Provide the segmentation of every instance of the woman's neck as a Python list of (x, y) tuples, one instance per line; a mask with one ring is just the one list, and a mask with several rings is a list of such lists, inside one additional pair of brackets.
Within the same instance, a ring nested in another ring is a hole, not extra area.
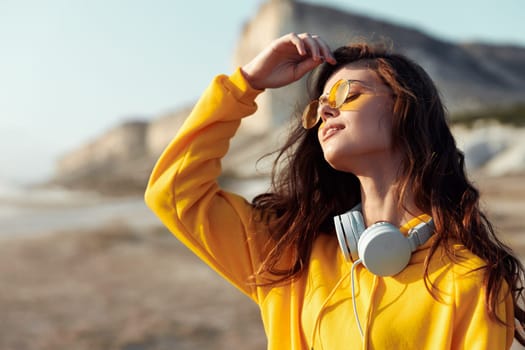
[(363, 217), (367, 227), (379, 221), (387, 221), (396, 226), (400, 226), (416, 216), (423, 213), (416, 207), (413, 194), (409, 190), (401, 196), (399, 189), (399, 184), (394, 172), (381, 172), (372, 176), (358, 175), (361, 188), (361, 200)]

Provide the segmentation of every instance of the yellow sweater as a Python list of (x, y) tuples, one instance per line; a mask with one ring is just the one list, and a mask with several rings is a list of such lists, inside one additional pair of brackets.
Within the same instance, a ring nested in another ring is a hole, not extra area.
[[(512, 300), (510, 296), (502, 293), (497, 314), (508, 323), (508, 328), (489, 319), (485, 305), (485, 291), (481, 288), (482, 272), (468, 272), (484, 265), (483, 261), (461, 246), (456, 246), (457, 254), (466, 259), (461, 265), (452, 263), (438, 251), (430, 263), (430, 277), (440, 289), (441, 300), (437, 300), (428, 292), (423, 280), (423, 263), (431, 241), (415, 251), (406, 269), (394, 277), (376, 277), (359, 264), (355, 272), (355, 300), (364, 335), (362, 340), (353, 312), (350, 273), (351, 264), (344, 260), (335, 236), (321, 235), (314, 243), (307, 272), (291, 283), (274, 287), (256, 287), (246, 282), (263, 261), (262, 251), (267, 239), (264, 227), (257, 226), (251, 219), (252, 206), (240, 196), (220, 190), (216, 180), (221, 171), (220, 161), (227, 151), (230, 139), (235, 133), (242, 118), (256, 111), (255, 97), (262, 91), (251, 89), (238, 69), (231, 77), (223, 75), (216, 77), (201, 98), (175, 138), (160, 157), (151, 175), (145, 197), (148, 205), (175, 236), (212, 268), (251, 298), (259, 305), (268, 342), (268, 349), (325, 349), (329, 350), (368, 349), (509, 349), (513, 340), (514, 320)], [(416, 218), (400, 229), (405, 232), (422, 219)]]

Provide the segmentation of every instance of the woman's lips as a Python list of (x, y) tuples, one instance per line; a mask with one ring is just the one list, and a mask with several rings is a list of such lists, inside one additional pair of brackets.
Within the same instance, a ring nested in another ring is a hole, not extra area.
[(326, 125), (323, 127), (322, 136), (322, 141), (324, 141), (326, 140), (335, 134), (339, 131), (345, 128), (341, 125)]

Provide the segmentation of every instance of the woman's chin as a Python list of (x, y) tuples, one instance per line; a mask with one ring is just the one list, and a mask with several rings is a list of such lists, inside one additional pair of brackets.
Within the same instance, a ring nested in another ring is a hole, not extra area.
[(349, 157), (337, 156), (330, 154), (325, 153), (324, 157), (325, 157), (326, 162), (334, 169), (338, 171), (347, 172), (351, 172), (349, 161)]

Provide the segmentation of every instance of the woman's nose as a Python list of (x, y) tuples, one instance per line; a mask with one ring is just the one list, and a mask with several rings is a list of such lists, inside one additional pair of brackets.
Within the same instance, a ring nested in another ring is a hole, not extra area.
[(339, 109), (331, 107), (327, 104), (322, 104), (319, 106), (319, 110), (318, 112), (321, 119), (323, 123), (326, 122), (326, 119), (336, 117), (338, 116), (340, 112)]

